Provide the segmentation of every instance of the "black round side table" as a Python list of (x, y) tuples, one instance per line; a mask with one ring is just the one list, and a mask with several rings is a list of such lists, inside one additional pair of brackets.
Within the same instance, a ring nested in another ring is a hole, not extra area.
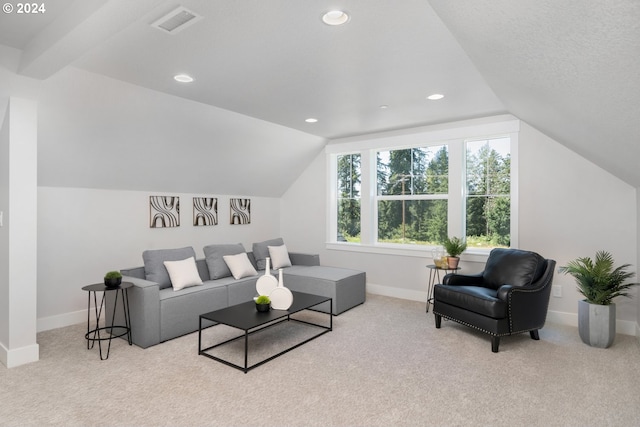
[[(88, 291), (88, 303), (87, 332), (84, 337), (87, 341), (87, 349), (93, 349), (96, 341), (98, 342), (101, 360), (108, 360), (112, 338), (118, 338), (126, 335), (130, 346), (132, 344), (128, 296), (128, 289), (134, 285), (129, 282), (123, 282), (115, 287), (108, 287), (102, 283), (93, 284), (82, 287), (82, 290)], [(113, 310), (110, 326), (106, 326), (100, 327), (100, 320), (104, 308), (106, 316), (105, 303), (107, 292), (115, 292), (115, 297), (113, 301)], [(116, 312), (118, 308), (118, 299), (119, 295), (121, 300), (125, 325), (115, 325)], [(93, 292), (93, 296), (95, 313), (95, 328), (91, 329), (90, 323), (91, 311), (91, 295)], [(103, 356), (101, 341), (108, 341), (106, 356)], [(102, 291), (102, 296), (100, 304), (97, 303), (97, 293)], [(101, 331), (105, 331), (108, 336), (101, 336)]]
[(444, 271), (444, 274), (453, 273), (461, 269), (460, 267), (452, 268), (447, 267), (443, 268), (432, 264), (425, 266), (430, 269), (429, 272), (429, 277), (427, 285), (428, 289), (428, 293), (426, 305), (426, 311), (428, 314), (430, 305), (433, 301), (433, 290), (436, 280), (440, 283), (440, 276), (439, 271)]

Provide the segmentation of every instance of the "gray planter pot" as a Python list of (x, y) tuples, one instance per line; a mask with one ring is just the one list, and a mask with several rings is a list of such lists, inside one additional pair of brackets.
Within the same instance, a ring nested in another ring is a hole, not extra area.
[(607, 348), (613, 343), (616, 333), (616, 304), (604, 305), (589, 304), (585, 299), (578, 302), (578, 325), (580, 337), (584, 343), (594, 347), (603, 348)]

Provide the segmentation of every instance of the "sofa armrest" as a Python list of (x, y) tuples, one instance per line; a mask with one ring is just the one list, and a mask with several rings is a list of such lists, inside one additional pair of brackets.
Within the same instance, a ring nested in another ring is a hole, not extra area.
[(131, 283), (135, 286), (133, 287), (146, 288), (157, 288), (159, 293), (159, 284), (155, 282), (144, 279), (139, 278), (125, 275), (123, 273), (122, 281)]
[(144, 265), (140, 267), (134, 267), (130, 268), (122, 269), (120, 271), (123, 276), (136, 277), (134, 278), (145, 279), (146, 277)]
[(319, 254), (313, 254), (299, 253), (289, 252), (289, 256), (292, 263), (292, 265), (315, 266), (320, 266)]
[[(144, 348), (160, 343), (160, 297), (159, 293), (160, 289), (158, 283), (135, 277), (127, 276), (123, 276), (123, 282), (129, 282), (135, 285), (127, 290), (129, 305), (129, 309), (132, 339), (133, 343)], [(124, 324), (120, 308), (116, 313), (116, 324)], [(107, 298), (107, 312), (112, 313), (113, 306)], [(108, 292), (106, 296), (109, 296), (116, 293)], [(111, 313), (105, 319), (111, 319)]]

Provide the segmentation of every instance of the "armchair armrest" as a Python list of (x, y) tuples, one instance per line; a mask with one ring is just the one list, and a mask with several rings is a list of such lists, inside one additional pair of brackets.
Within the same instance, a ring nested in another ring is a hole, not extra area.
[(503, 285), (498, 289), (497, 296), (498, 298), (503, 301), (508, 302), (509, 295), (511, 291), (514, 287), (511, 285)]
[(511, 333), (515, 333), (542, 328), (546, 320), (546, 316), (548, 307), (555, 264), (555, 260), (547, 260), (547, 265), (545, 271), (539, 280), (529, 286), (524, 286), (520, 287), (516, 286), (506, 285), (501, 286), (498, 291), (498, 298), (508, 303), (509, 316), (511, 319)]
[(443, 276), (443, 284), (446, 285), (458, 286), (471, 285), (482, 286), (484, 281), (481, 273), (473, 275), (463, 275), (450, 273)]

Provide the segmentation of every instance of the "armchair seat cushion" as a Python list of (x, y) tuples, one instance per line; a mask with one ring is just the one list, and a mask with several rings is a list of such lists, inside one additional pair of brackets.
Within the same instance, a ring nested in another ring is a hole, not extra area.
[(508, 307), (506, 302), (499, 299), (496, 290), (477, 286), (452, 286), (439, 284), (434, 287), (434, 296), (435, 300), (476, 313), (480, 315), (490, 317), (496, 319), (502, 319), (508, 317)]

